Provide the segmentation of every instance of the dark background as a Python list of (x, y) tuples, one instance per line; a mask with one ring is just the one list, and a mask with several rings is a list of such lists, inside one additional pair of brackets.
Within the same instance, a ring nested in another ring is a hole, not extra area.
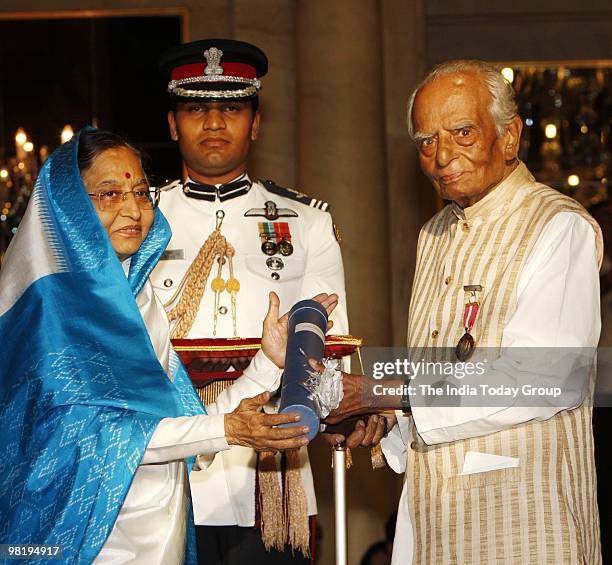
[(0, 138), (2, 142), (0, 161), (14, 153), (14, 138), (17, 128), (23, 127), (37, 150), (44, 144), (52, 151), (58, 145), (62, 129), (67, 122), (75, 131), (88, 124), (116, 132), (135, 142), (150, 155), (153, 166), (150, 172), (154, 183), (178, 176), (180, 169), (178, 153), (167, 135), (165, 82), (159, 75), (157, 67), (158, 56), (166, 49), (181, 42), (180, 18), (176, 17), (126, 17), (118, 18), (66, 19), (0, 21), (0, 78)]

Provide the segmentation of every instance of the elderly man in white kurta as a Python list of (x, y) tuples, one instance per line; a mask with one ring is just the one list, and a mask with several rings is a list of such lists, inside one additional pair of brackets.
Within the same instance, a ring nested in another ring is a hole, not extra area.
[[(417, 266), (410, 310), (408, 342), (411, 347), (455, 346), (463, 333), (463, 286), (480, 283), (485, 289), (473, 334), (480, 347), (596, 347), (600, 331), (598, 269), (601, 258), (601, 234), (597, 225), (577, 203), (538, 183), (517, 157), (521, 128), (511, 87), (490, 67), (477, 63), (457, 63), (439, 67), (423, 82), (412, 99), (409, 117), (422, 168), (442, 198), (453, 201), (423, 227), (419, 240)], [(405, 563), (409, 547), (402, 548), (402, 525), (410, 523), (414, 536), (413, 562), (424, 563), (545, 563), (597, 563), (601, 561), (590, 408), (583, 404), (569, 407), (444, 409), (414, 408), (411, 418), (399, 417), (399, 432), (405, 440), (407, 481), (400, 506), (401, 513), (394, 562)], [(485, 471), (473, 473), (465, 467), (467, 451), (491, 455)], [(496, 469), (496, 455), (518, 459), (518, 467)]]
[[(410, 348), (455, 348), (465, 332), (465, 287), (480, 286), (477, 317), (468, 327), (476, 348), (596, 348), (600, 330), (598, 270), (602, 255), (601, 232), (596, 223), (577, 202), (537, 182), (517, 157), (522, 124), (516, 112), (513, 89), (494, 67), (474, 60), (443, 64), (432, 71), (414, 93), (409, 104), (409, 130), (417, 145), (421, 167), (441, 198), (451, 202), (423, 226), (419, 237), (417, 263), (409, 313), (408, 344)], [(430, 407), (416, 405), (389, 418), (394, 427), (381, 444), (391, 466), (406, 477), (399, 508), (392, 564), (596, 563), (601, 561), (590, 402), (588, 395), (573, 395), (573, 405), (472, 407)], [(521, 368), (522, 376), (537, 382), (552, 377), (561, 388), (573, 386), (570, 367), (552, 375), (537, 366)], [(479, 382), (518, 378), (518, 367), (502, 355)], [(357, 400), (351, 410), (346, 399), (343, 414), (359, 412)]]

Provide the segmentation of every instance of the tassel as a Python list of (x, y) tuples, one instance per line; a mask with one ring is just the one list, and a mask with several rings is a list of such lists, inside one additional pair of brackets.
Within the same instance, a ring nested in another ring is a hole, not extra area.
[(258, 474), (259, 488), (259, 504), (261, 515), (261, 522), (262, 540), (267, 551), (275, 549), (281, 551), (285, 548), (286, 530), (284, 523), (282, 498), (276, 462), (275, 453), (270, 451), (259, 452)]
[(378, 444), (371, 448), (371, 463), (374, 470), (385, 467), (386, 463), (381, 446)]
[[(345, 467), (348, 471), (353, 465), (353, 460), (351, 450), (350, 448), (346, 448), (345, 451)], [(331, 454), (332, 456), (331, 463), (331, 467), (333, 470), (334, 466), (333, 450), (333, 448)]]
[(220, 379), (208, 383), (202, 386), (195, 388), (203, 404), (206, 405), (214, 403), (219, 395), (228, 387), (235, 382), (235, 379)]
[(294, 449), (286, 452), (286, 460), (287, 462), (285, 476), (284, 493), (284, 505), (287, 528), (287, 537), (289, 545), (295, 550), (299, 550), (305, 558), (310, 558), (310, 535), (307, 502), (302, 480), (301, 475), (301, 465), (299, 449)]

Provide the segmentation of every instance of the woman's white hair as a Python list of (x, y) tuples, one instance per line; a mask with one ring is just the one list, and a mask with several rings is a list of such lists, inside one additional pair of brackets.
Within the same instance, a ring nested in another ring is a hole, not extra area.
[(422, 87), (440, 77), (451, 74), (469, 72), (476, 72), (481, 75), (488, 90), (491, 95), (491, 103), (489, 109), (495, 124), (498, 136), (503, 135), (517, 112), (517, 105), (515, 99), (515, 92), (511, 84), (506, 80), (498, 69), (489, 63), (477, 60), (457, 60), (443, 63), (434, 67), (412, 93), (408, 102), (407, 122), (409, 135), (413, 140), (415, 135), (412, 112), (416, 96)]

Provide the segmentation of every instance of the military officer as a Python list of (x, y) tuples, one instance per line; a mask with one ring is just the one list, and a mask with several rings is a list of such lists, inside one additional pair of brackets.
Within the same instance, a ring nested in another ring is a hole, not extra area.
[[(161, 70), (169, 79), (168, 90), (171, 107), (167, 115), (171, 137), (177, 142), (184, 162), (184, 177), (164, 187), (159, 206), (170, 222), (173, 235), (167, 250), (152, 275), (153, 285), (169, 311), (175, 337), (254, 337), (260, 335), (269, 291), (276, 291), (285, 310), (295, 302), (322, 292), (337, 292), (341, 301), (333, 317), (335, 334), (348, 333), (342, 259), (327, 203), (266, 181), (251, 180), (246, 169), (250, 146), (258, 137), (261, 123), (258, 95), (268, 64), (265, 54), (255, 46), (242, 42), (222, 39), (197, 41), (174, 48), (162, 55)], [(283, 551), (266, 551), (256, 524), (256, 452), (239, 446), (219, 455), (207, 470), (192, 473), (190, 478), (198, 542), (200, 563), (304, 563), (304, 558), (289, 546)], [(300, 470), (309, 515), (316, 515), (316, 503), (306, 449), (300, 453)]]

